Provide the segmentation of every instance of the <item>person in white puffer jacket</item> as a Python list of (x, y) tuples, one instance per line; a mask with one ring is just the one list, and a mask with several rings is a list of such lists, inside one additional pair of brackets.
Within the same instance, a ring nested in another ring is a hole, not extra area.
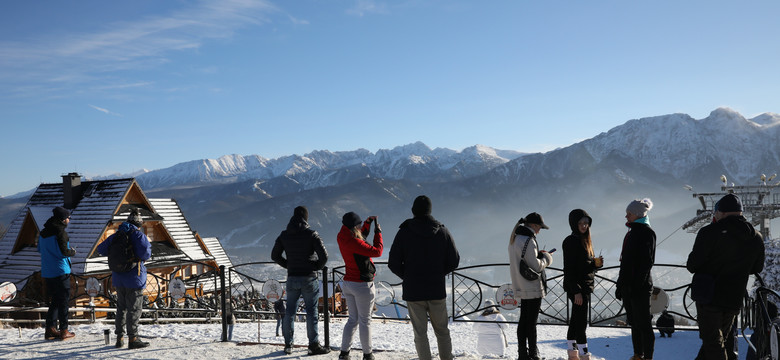
[(478, 335), (477, 346), (477, 353), (484, 358), (488, 356), (503, 357), (507, 343), (506, 334), (508, 327), (505, 322), (506, 320), (501, 313), (493, 300), (487, 300), (485, 303), (486, 308), (477, 319), (479, 322), (474, 323), (473, 328)]
[[(537, 213), (533, 212), (518, 221), (511, 235), (508, 249), (510, 261), (510, 273), (515, 299), (519, 300), (521, 309), (517, 332), (518, 340), (518, 360), (530, 359), (535, 360), (541, 359), (537, 345), (537, 336), (536, 325), (542, 300), (545, 295), (545, 280), (544, 269), (551, 265), (553, 261), (551, 254), (539, 248), (536, 237), (541, 229), (550, 229), (544, 223), (542, 217)], [(523, 260), (533, 272), (537, 274), (535, 279), (527, 279), (521, 274), (520, 267)]]

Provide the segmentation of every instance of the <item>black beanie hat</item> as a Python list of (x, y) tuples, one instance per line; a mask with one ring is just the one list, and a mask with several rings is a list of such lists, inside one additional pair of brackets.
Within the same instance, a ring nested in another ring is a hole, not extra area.
[(723, 212), (743, 212), (743, 207), (741, 201), (737, 195), (733, 194), (727, 194), (720, 199), (717, 204), (717, 210)]
[(130, 214), (128, 215), (127, 222), (134, 225), (140, 228), (143, 224), (143, 220), (141, 214), (140, 209), (136, 208), (131, 210)]
[(346, 227), (351, 229), (355, 227), (360, 225), (362, 222), (362, 220), (359, 215), (353, 212), (349, 212), (345, 214), (344, 214), (342, 218), (342, 224)]
[(416, 216), (421, 216), (430, 215), (432, 212), (432, 204), (431, 199), (424, 195), (422, 195), (417, 197), (414, 201), (412, 208), (412, 213)]
[(70, 211), (63, 207), (58, 206), (58, 207), (53, 208), (52, 213), (53, 211), (53, 215), (56, 219), (61, 221), (66, 219), (70, 217)]
[(299, 206), (294, 209), (294, 216), (297, 217), (301, 218), (304, 220), (308, 221), (308, 209), (304, 206)]

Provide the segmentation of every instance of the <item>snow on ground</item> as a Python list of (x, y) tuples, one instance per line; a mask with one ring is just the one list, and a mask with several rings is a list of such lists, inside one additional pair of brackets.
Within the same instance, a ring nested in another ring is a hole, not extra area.
[[(232, 342), (221, 342), (221, 324), (141, 324), (141, 336), (152, 345), (144, 349), (133, 350), (113, 348), (115, 338), (112, 323), (99, 323), (85, 325), (72, 325), (70, 330), (78, 335), (73, 339), (64, 341), (45, 341), (43, 329), (4, 328), (0, 330), (0, 359), (212, 359), (290, 359), (309, 358), (304, 347), (296, 347), (291, 355), (284, 354), (282, 345), (240, 345), (240, 342), (258, 342), (258, 323), (241, 323), (236, 325)], [(376, 359), (416, 359), (411, 326), (403, 321), (387, 321), (375, 320), (372, 324), (372, 338)], [(624, 328), (588, 328), (589, 348), (596, 359), (628, 359), (632, 354), (630, 331)], [(694, 359), (700, 345), (697, 331), (677, 331), (672, 338), (660, 338), (656, 331), (655, 359)], [(538, 325), (538, 342), (541, 354), (551, 360), (566, 359), (566, 326)], [(470, 323), (458, 322), (450, 325), (454, 351), (457, 359), (480, 359), (475, 352), (477, 336)], [(283, 339), (275, 336), (275, 322), (264, 321), (260, 323), (260, 343), (283, 343)], [(330, 329), (330, 347), (340, 347), (344, 319), (333, 320)], [(516, 326), (510, 325), (506, 358), (517, 358)], [(295, 322), (295, 344), (307, 344), (305, 323)], [(110, 346), (104, 344), (103, 329), (112, 329)], [(740, 338), (740, 359), (744, 359), (747, 346), (744, 340)], [(436, 352), (436, 340), (429, 326), (429, 336), (432, 349)], [(334, 351), (329, 354), (310, 358), (335, 359), (338, 353)], [(360, 350), (352, 350), (352, 359), (361, 359)], [(352, 346), (356, 349), (360, 347), (357, 331)], [(323, 325), (320, 321), (320, 340), (324, 342)]]

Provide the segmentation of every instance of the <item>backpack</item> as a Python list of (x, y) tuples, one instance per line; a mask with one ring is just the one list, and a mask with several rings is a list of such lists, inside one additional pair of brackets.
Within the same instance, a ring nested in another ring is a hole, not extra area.
[(127, 232), (121, 231), (116, 233), (108, 250), (108, 264), (111, 271), (118, 272), (128, 272), (138, 265), (138, 259), (135, 255), (132, 242)]

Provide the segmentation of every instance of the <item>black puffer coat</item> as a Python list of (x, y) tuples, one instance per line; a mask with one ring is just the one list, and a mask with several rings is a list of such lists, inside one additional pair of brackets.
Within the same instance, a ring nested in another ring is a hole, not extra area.
[[(310, 228), (306, 220), (298, 216), (293, 216), (287, 226), (287, 229), (281, 233), (275, 242), (271, 255), (272, 260), (283, 267), (287, 269), (288, 276), (316, 276), (315, 272), (322, 269), (325, 265), (327, 261), (327, 252), (320, 237), (317, 232)], [(281, 256), (284, 252), (286, 257)]]
[(702, 273), (712, 275), (714, 279), (714, 295), (710, 305), (737, 310), (741, 306), (749, 275), (758, 273), (763, 270), (765, 257), (765, 248), (762, 236), (743, 216), (734, 215), (720, 220), (701, 229), (697, 235), (692, 251), (689, 255), (686, 268), (692, 273)]
[(578, 221), (586, 216), (592, 224), (592, 219), (585, 210), (575, 209), (569, 215), (569, 223), (572, 230), (572, 234), (565, 238), (562, 245), (564, 260), (564, 277), (563, 284), (564, 290), (572, 295), (580, 293), (585, 294), (589, 294), (593, 292), (594, 286), (595, 268), (594, 259), (585, 248), (582, 242), (582, 237), (578, 229)]
[(391, 248), (388, 261), (388, 266), (392, 272), (402, 279), (403, 299), (409, 301), (439, 300), (446, 298), (445, 276), (458, 267), (460, 257), (453, 240), (447, 228), (428, 214), (404, 221), (400, 226)]
[(629, 230), (625, 236), (621, 254), (619, 275), (616, 286), (616, 293), (620, 293), (622, 298), (645, 295), (650, 297), (653, 287), (653, 281), (651, 275), (651, 271), (655, 261), (656, 241), (656, 235), (649, 225), (637, 222), (632, 222), (627, 224)]

